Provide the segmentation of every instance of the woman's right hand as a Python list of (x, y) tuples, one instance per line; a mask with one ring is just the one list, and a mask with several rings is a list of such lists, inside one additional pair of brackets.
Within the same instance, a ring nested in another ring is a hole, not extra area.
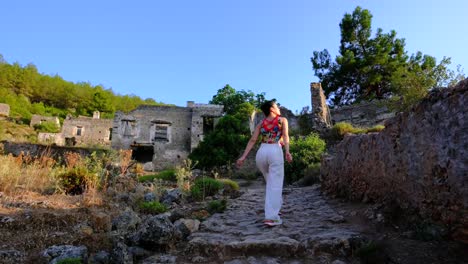
[(239, 168), (240, 167), (242, 166), (245, 159), (246, 158), (241, 158), (243, 157), (239, 158), (236, 162), (236, 164)]

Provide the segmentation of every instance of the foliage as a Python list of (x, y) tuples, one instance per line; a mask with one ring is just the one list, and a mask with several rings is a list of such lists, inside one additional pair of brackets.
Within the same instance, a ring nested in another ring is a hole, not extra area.
[(5, 120), (0, 120), (0, 141), (7, 140), (13, 142), (37, 142), (37, 135), (36, 131), (28, 125), (19, 124)]
[(152, 182), (155, 178), (167, 181), (171, 181), (173, 182), (177, 181), (176, 177), (176, 173), (175, 169), (168, 169), (163, 171), (162, 171), (157, 174), (145, 175), (138, 178), (138, 181), (141, 182)]
[(75, 83), (67, 81), (58, 75), (51, 76), (40, 73), (34, 64), (30, 64), (23, 66), (18, 63), (10, 64), (3, 60), (0, 54), (0, 103), (5, 103), (10, 105), (10, 116), (16, 118), (23, 118), (25, 123), (29, 123), (32, 114), (38, 114), (48, 116), (58, 116), (64, 119), (67, 114), (78, 115), (91, 116), (94, 111), (100, 111), (103, 118), (112, 118), (115, 111), (119, 111), (128, 112), (134, 109), (139, 105), (147, 104), (152, 105), (165, 105), (152, 99), (143, 99), (137, 96), (131, 95), (119, 95), (114, 93), (111, 89), (107, 89), (101, 85), (92, 85), (86, 82), (81, 82)]
[(179, 189), (183, 192), (187, 192), (190, 190), (190, 186), (192, 178), (192, 171), (194, 168), (196, 164), (189, 159), (185, 159), (182, 165), (176, 167), (175, 170), (175, 174), (177, 181), (177, 185)]
[(224, 200), (216, 200), (210, 201), (208, 205), (207, 210), (210, 214), (221, 213), (225, 211), (227, 206), (227, 200), (223, 199)]
[(312, 133), (305, 137), (290, 137), (290, 152), (293, 157), (293, 161), (290, 163), (286, 163), (285, 168), (285, 181), (289, 183), (294, 182), (300, 179), (304, 176), (304, 172), (308, 167), (312, 166), (317, 163), (320, 163), (321, 157), (325, 149), (326, 145), (325, 141), (320, 138), (318, 134)]
[(348, 133), (355, 134), (360, 134), (372, 132), (378, 132), (382, 131), (385, 127), (384, 125), (377, 125), (373, 127), (369, 128), (357, 128), (352, 125), (352, 124), (345, 122), (339, 122), (334, 125), (331, 130), (332, 137), (335, 139), (343, 139), (344, 135)]
[(51, 157), (49, 152), (46, 151), (38, 157), (33, 157), (29, 155), (20, 154), (19, 156), (15, 157), (11, 155), (0, 155), (0, 192), (11, 193), (21, 190), (26, 192), (33, 191), (42, 193), (49, 189), (53, 189), (58, 183), (56, 177), (60, 172), (60, 168), (58, 168), (56, 162)]
[(213, 178), (205, 177), (200, 177), (202, 178), (197, 178), (194, 182), (193, 186), (191, 186), (191, 194), (194, 199), (199, 200), (204, 199), (205, 197), (214, 195), (220, 190), (223, 188), (223, 183)]
[(61, 186), (66, 194), (76, 195), (84, 193), (89, 176), (87, 169), (83, 167), (75, 167), (77, 168), (72, 168), (59, 175), (60, 182)]
[(189, 158), (197, 162), (197, 166), (206, 169), (233, 163), (236, 160), (240, 153), (247, 143), (250, 137), (250, 130), (242, 122), (242, 121), (230, 115), (226, 115), (220, 119), (213, 132), (206, 136), (202, 142), (193, 151), (189, 156)]
[[(306, 135), (310, 134), (313, 130), (312, 123), (310, 119), (311, 113), (309, 106), (305, 106), (307, 107), (303, 107), (298, 117), (298, 119), (299, 131), (296, 132), (300, 135)], [(289, 133), (292, 135), (295, 133), (293, 132), (294, 133)]]
[(212, 100), (208, 103), (213, 104), (223, 105), (226, 113), (231, 115), (239, 112), (239, 108), (242, 108), (244, 103), (247, 103), (253, 106), (258, 108), (265, 100), (265, 93), (261, 93), (256, 95), (251, 91), (237, 91), (228, 84), (223, 87), (223, 88), (218, 90), (217, 94), (213, 96)]
[(34, 129), (39, 132), (53, 133), (57, 133), (60, 132), (60, 127), (54, 122), (50, 121), (46, 121), (44, 122), (39, 123), (41, 124), (36, 124), (34, 125)]
[[(414, 101), (413, 98), (418, 98), (430, 88), (452, 84), (457, 78), (462, 78), (463, 74), (456, 74), (447, 67), (450, 63), (450, 58), (444, 58), (438, 65), (435, 58), (418, 52), (410, 57), (405, 50), (405, 43), (404, 39), (397, 38), (394, 30), (384, 34), (382, 29), (378, 28), (375, 37), (371, 39), (371, 25), (372, 15), (368, 10), (357, 7), (352, 14), (346, 13), (340, 24), (341, 34), (341, 42), (338, 55), (333, 62), (329, 53), (326, 49), (320, 52), (314, 51), (311, 61), (316, 75), (319, 79), (326, 94), (330, 99), (330, 105), (343, 105), (364, 100), (389, 98), (393, 96), (410, 96), (409, 101)], [(409, 89), (416, 89), (419, 91), (404, 91)]]
[(59, 264), (83, 264), (82, 259), (77, 257), (78, 258), (67, 258), (59, 260), (55, 263)]
[(218, 179), (218, 181), (219, 181), (223, 184), (225, 189), (228, 188), (231, 190), (238, 191), (239, 191), (240, 188), (238, 183), (237, 182), (230, 179)]
[(168, 210), (166, 206), (163, 204), (159, 202), (155, 201), (150, 201), (152, 202), (141, 202), (139, 205), (140, 210), (143, 212), (153, 214), (158, 214), (166, 212)]

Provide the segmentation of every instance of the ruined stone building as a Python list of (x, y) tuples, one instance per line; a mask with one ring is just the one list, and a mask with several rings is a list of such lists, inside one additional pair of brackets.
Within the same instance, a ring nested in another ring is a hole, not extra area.
[(117, 112), (114, 118), (112, 130), (112, 148), (117, 149), (132, 149), (134, 159), (143, 162), (152, 162), (154, 169), (161, 169), (180, 164), (199, 143), (205, 134), (214, 129), (215, 122), (223, 113), (223, 106), (219, 105), (199, 104), (189, 101), (186, 107), (168, 106), (153, 106), (143, 105), (127, 114), (121, 112)]
[[(81, 116), (77, 117), (67, 116), (63, 123), (60, 133), (44, 133), (42, 132), (38, 134), (38, 140), (40, 143), (53, 144), (60, 146), (93, 146), (97, 145), (106, 146), (110, 146), (111, 140), (112, 119), (100, 119), (100, 114), (97, 110), (93, 115), (93, 117), (89, 117)], [(57, 117), (53, 117), (33, 116), (33, 118), (30, 125), (39, 124), (42, 122), (47, 121), (59, 122)]]
[(58, 127), (56, 128), (60, 128), (60, 122), (58, 117), (54, 117), (38, 115), (32, 115), (30, 123), (30, 127), (35, 127), (33, 126), (47, 122), (53, 123)]
[(74, 145), (99, 145), (110, 146), (111, 141), (112, 129), (112, 119), (100, 119), (100, 114), (98, 111), (94, 111), (93, 117), (87, 117), (83, 116), (75, 117), (68, 116), (64, 121), (62, 129), (62, 137), (64, 138), (65, 144), (69, 146)]
[(8, 117), (9, 115), (10, 110), (10, 106), (7, 104), (0, 103), (0, 117)]

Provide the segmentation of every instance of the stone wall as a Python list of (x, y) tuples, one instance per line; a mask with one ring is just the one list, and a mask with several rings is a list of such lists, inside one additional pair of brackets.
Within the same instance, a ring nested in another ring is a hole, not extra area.
[(34, 127), (34, 125), (41, 124), (42, 122), (46, 122), (55, 123), (59, 129), (60, 127), (60, 122), (58, 118), (59, 117), (55, 117), (36, 115), (32, 115), (30, 123), (30, 127)]
[(65, 144), (65, 140), (62, 135), (61, 133), (47, 133), (42, 132), (38, 133), (38, 142), (44, 144), (53, 144), (61, 146), (64, 146)]
[(109, 146), (111, 142), (111, 135), (112, 121), (114, 120), (108, 119), (100, 119), (88, 117), (81, 116), (76, 118), (69, 116), (64, 121), (62, 129), (62, 136), (65, 140), (65, 144), (71, 144), (72, 141), (74, 145), (80, 146), (87, 145), (100, 145)]
[(385, 120), (395, 116), (395, 113), (389, 110), (382, 101), (374, 101), (370, 102), (365, 102), (358, 104), (331, 109), (331, 120), (333, 125), (339, 122), (345, 122), (350, 123), (354, 126), (359, 127), (372, 127), (379, 124), (383, 124)]
[(7, 104), (0, 103), (0, 117), (9, 117), (10, 108), (11, 107)]
[(203, 130), (213, 130), (215, 124), (223, 112), (223, 106), (210, 104), (209, 105), (203, 104), (193, 104), (190, 102), (188, 102), (187, 106), (192, 108), (191, 136), (191, 151), (199, 145), (200, 141), (202, 141), (206, 131)]
[(382, 132), (363, 135), (345, 136), (344, 140), (337, 145), (335, 155), (323, 157), (321, 170), (324, 191), (356, 200), (372, 201), (382, 203), (388, 207), (398, 208), (404, 212), (413, 212), (420, 218), (447, 225), (455, 236), (465, 234), (465, 241), (468, 241), (468, 87), (468, 78), (453, 88), (434, 91), (422, 102), (409, 112), (401, 113), (385, 122), (386, 127)]
[(84, 157), (89, 156), (93, 151), (100, 152), (106, 152), (106, 150), (102, 149), (81, 148), (73, 147), (58, 146), (48, 145), (35, 144), (31, 143), (20, 143), (5, 141), (1, 141), (0, 143), (3, 149), (3, 154), (11, 154), (14, 156), (18, 156), (22, 153), (34, 157), (38, 157), (44, 155), (48, 155), (52, 157), (57, 160), (61, 159), (62, 161), (66, 152), (70, 152), (77, 153)]

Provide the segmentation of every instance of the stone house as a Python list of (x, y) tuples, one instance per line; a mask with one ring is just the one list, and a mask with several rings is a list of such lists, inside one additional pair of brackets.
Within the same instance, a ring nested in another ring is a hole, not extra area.
[(0, 117), (8, 117), (9, 115), (10, 110), (10, 106), (7, 104), (0, 103)]
[(141, 105), (136, 109), (127, 114), (118, 111), (115, 115), (112, 128), (112, 148), (117, 149), (133, 149), (133, 158), (141, 162), (152, 162), (154, 169), (161, 169), (179, 164), (185, 159), (193, 149), (197, 147), (200, 141), (202, 141), (205, 134), (214, 129), (215, 122), (223, 113), (223, 106), (219, 105), (199, 104), (189, 101), (186, 107), (170, 106), (155, 106)]
[(37, 115), (32, 115), (30, 123), (30, 127), (33, 127), (38, 124), (42, 124), (44, 122), (48, 122), (56, 124), (57, 127), (60, 128), (60, 122), (58, 117), (54, 117)]
[(68, 116), (64, 121), (62, 128), (61, 137), (63, 137), (66, 146), (95, 145), (99, 145), (110, 146), (112, 133), (112, 119), (100, 119), (100, 115), (98, 111), (93, 113), (93, 117), (87, 117), (83, 116), (75, 117)]

